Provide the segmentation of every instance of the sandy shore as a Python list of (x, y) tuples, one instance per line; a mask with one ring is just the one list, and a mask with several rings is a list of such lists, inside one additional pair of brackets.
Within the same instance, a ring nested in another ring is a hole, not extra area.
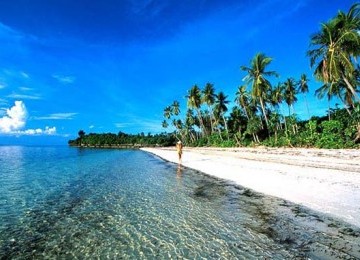
[[(185, 148), (182, 161), (183, 165), (216, 177), (226, 179), (240, 185), (268, 195), (279, 197), (290, 201), (333, 216), (360, 227), (360, 150), (336, 150), (271, 148)], [(178, 163), (175, 148), (142, 148), (142, 150), (152, 153), (170, 162)]]

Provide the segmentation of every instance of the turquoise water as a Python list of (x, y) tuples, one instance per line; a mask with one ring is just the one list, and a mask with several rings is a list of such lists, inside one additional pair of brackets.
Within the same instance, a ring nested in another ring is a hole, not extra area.
[(168, 259), (173, 258), (196, 259), (282, 259), (310, 257), (314, 259), (344, 258), (353, 259), (360, 257), (359, 229), (328, 217), (279, 199), (262, 195), (224, 181), (212, 178), (191, 169), (181, 168), (142, 151), (135, 150), (102, 150), (61, 147), (38, 147), (0, 146), (0, 259), (56, 258), (61, 257), (76, 259), (92, 258), (131, 259)]

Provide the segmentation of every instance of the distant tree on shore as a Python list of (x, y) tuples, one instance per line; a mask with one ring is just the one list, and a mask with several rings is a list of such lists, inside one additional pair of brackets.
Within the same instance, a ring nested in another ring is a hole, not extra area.
[(83, 134), (74, 140), (69, 140), (69, 145), (74, 146), (102, 147), (125, 147), (129, 148), (134, 147), (134, 148), (144, 146), (170, 146), (175, 145), (176, 141), (175, 136), (172, 134), (165, 133), (152, 135), (150, 133), (146, 135), (142, 133), (134, 135), (121, 132), (117, 134), (111, 133), (92, 133), (86, 134), (82, 131)]

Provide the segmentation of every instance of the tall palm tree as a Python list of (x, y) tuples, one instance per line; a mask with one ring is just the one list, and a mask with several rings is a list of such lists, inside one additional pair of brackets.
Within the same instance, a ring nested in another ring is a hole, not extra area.
[(202, 92), (203, 96), (202, 97), (202, 101), (208, 105), (209, 113), (210, 111), (210, 115), (211, 135), (213, 132), (214, 115), (212, 107), (214, 105), (215, 101), (215, 97), (216, 97), (215, 93), (215, 89), (213, 84), (209, 83), (208, 82), (205, 86), (204, 90)]
[(188, 100), (188, 107), (196, 110), (200, 124), (200, 127), (202, 131), (203, 135), (205, 135), (206, 137), (207, 134), (202, 117), (200, 109), (202, 103), (201, 92), (201, 91), (197, 85), (194, 85), (189, 91), (187, 96), (186, 96)]
[[(287, 125), (286, 118), (281, 114), (283, 114), (282, 103), (284, 99), (285, 95), (285, 91), (284, 86), (280, 83), (278, 83), (277, 87), (274, 88), (271, 93), (271, 103), (276, 111), (279, 106), (280, 110), (280, 114), (277, 112), (274, 113), (278, 115), (276, 116), (274, 116), (269, 120), (272, 121), (276, 118), (278, 119), (280, 124), (279, 125), (281, 129), (282, 127), (282, 123), (281, 125), (282, 120), (284, 120), (285, 132), (286, 137), (287, 135)], [(273, 122), (269, 123), (272, 124)]]
[(244, 79), (246, 83), (251, 85), (252, 89), (252, 97), (257, 101), (259, 101), (266, 124), (268, 126), (268, 120), (265, 109), (267, 92), (271, 89), (271, 84), (267, 77), (279, 75), (274, 71), (266, 71), (267, 66), (272, 62), (272, 58), (268, 57), (262, 53), (257, 53), (251, 61), (250, 67), (242, 66), (241, 65), (241, 69), (247, 72), (247, 74)]
[(169, 119), (170, 119), (170, 118), (172, 115), (172, 110), (171, 106), (167, 106), (166, 108), (165, 106), (164, 113), (164, 118)]
[(296, 83), (294, 79), (292, 78), (288, 78), (284, 83), (284, 99), (287, 104), (288, 104), (289, 110), (289, 117), (291, 113), (290, 109), (291, 107), (294, 111), (293, 106), (293, 104), (297, 101), (296, 92)]
[(249, 120), (250, 119), (248, 111), (249, 101), (249, 95), (246, 90), (246, 86), (244, 84), (243, 86), (239, 86), (239, 87), (236, 93), (236, 96), (235, 100), (243, 110), (247, 119)]
[(167, 121), (165, 120), (163, 120), (162, 125), (163, 128), (167, 128), (169, 125)]
[(311, 44), (314, 48), (308, 51), (311, 66), (315, 68), (314, 74), (318, 80), (325, 84), (322, 86), (327, 86), (330, 91), (333, 84), (337, 84), (340, 80), (346, 83), (342, 85), (345, 91), (350, 93), (352, 97), (351, 99), (347, 99), (347, 105), (354, 106), (353, 98), (359, 102), (356, 85), (354, 78), (354, 74), (356, 70), (354, 59), (358, 57), (360, 53), (360, 37), (359, 33), (360, 27), (360, 23), (359, 4), (353, 4), (347, 14), (339, 10), (338, 14), (333, 19), (326, 23), (321, 24), (321, 31), (311, 36)]
[(228, 126), (229, 132), (235, 134), (233, 135), (238, 145), (240, 146), (241, 144), (240, 140), (242, 136), (242, 131), (245, 127), (249, 119), (245, 116), (247, 115), (244, 116), (244, 111), (239, 108), (238, 106), (234, 106), (232, 109), (232, 113), (231, 111), (228, 122)]
[(172, 113), (177, 116), (178, 115), (180, 114), (180, 105), (178, 101), (174, 101), (171, 108), (172, 109)]
[(193, 110), (192, 109), (188, 109), (186, 113), (186, 115), (184, 127), (189, 135), (190, 135), (190, 139), (191, 139), (193, 143), (195, 140), (196, 139), (194, 134), (193, 133), (193, 127), (196, 123), (196, 119), (193, 114)]
[[(293, 112), (293, 114), (295, 113), (294, 110), (293, 104), (297, 101), (296, 92), (296, 83), (294, 79), (292, 78), (288, 78), (284, 83), (284, 99), (288, 106), (289, 110), (289, 114), (288, 118), (291, 126), (292, 126), (293, 131), (294, 135), (297, 131), (298, 127), (296, 123), (295, 116), (292, 117), (291, 114), (291, 108)], [(286, 117), (285, 120), (286, 122)]]
[(224, 125), (226, 133), (228, 134), (228, 130), (227, 123), (225, 118), (225, 114), (228, 110), (227, 105), (229, 102), (227, 99), (227, 96), (221, 91), (216, 95), (215, 106), (216, 114), (218, 114), (223, 120)]
[(303, 93), (306, 106), (307, 110), (308, 116), (310, 119), (310, 115), (309, 108), (306, 96), (306, 92), (307, 93), (309, 92), (309, 88), (308, 84), (309, 80), (306, 75), (307, 74), (302, 74), (300, 78), (300, 80), (298, 90), (299, 93)]

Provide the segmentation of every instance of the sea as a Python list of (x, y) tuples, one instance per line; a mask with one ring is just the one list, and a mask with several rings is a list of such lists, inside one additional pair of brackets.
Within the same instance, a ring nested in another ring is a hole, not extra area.
[(64, 146), (0, 146), (0, 259), (154, 259), (360, 259), (360, 229), (330, 216), (277, 198), (258, 193), (225, 180), (214, 178), (200, 172), (165, 161), (149, 153), (139, 150), (113, 149), (89, 149)]

